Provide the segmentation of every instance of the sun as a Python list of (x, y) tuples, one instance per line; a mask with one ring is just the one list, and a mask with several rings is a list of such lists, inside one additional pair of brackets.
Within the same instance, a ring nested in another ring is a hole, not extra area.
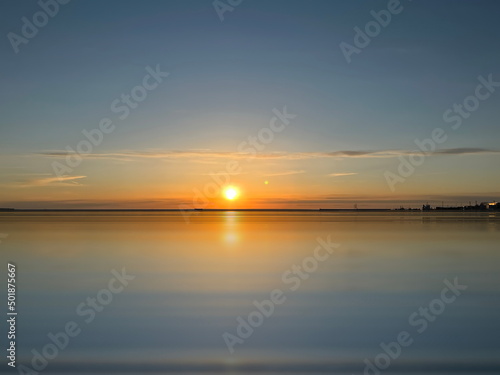
[(229, 200), (233, 200), (237, 198), (239, 194), (238, 190), (234, 187), (230, 186), (224, 189), (224, 194), (225, 198)]

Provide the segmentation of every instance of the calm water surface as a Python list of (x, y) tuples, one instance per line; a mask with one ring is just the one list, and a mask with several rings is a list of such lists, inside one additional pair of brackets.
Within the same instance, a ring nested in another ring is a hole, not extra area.
[[(382, 373), (453, 374), (500, 374), (500, 214), (459, 213), (213, 212), (194, 213), (187, 224), (182, 214), (171, 212), (0, 213), (0, 232), (7, 235), (0, 244), (2, 268), (11, 260), (18, 266), (18, 360), (30, 366), (34, 350), (41, 352), (50, 341), (47, 334), (61, 332), (68, 322), (74, 321), (81, 331), (48, 365), (44, 373), (227, 373), (363, 374), (368, 359), (372, 364), (382, 351), (381, 344), (393, 342), (404, 330), (411, 341)], [(238, 317), (245, 321), (257, 309), (253, 302), (267, 300), (276, 288), (282, 292), (281, 303), (244, 338), (237, 336)], [(113, 277), (112, 269), (134, 276), (120, 293), (103, 292)], [(459, 295), (447, 294), (448, 303), (439, 300), (446, 280), (468, 286)], [(324, 260), (312, 261), (319, 239), (340, 244), (330, 254), (323, 248), (315, 252)], [(241, 341), (233, 345), (234, 353), (230, 353), (223, 336), (226, 332)], [(432, 304), (434, 314), (423, 323), (419, 310)], [(98, 295), (103, 303), (89, 311), (88, 299)], [(0, 297), (6, 301), (5, 277)], [(294, 274), (294, 265), (308, 269)]]

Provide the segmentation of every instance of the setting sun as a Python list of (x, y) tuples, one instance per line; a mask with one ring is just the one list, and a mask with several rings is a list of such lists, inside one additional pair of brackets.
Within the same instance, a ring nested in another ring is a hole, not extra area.
[(228, 187), (224, 190), (224, 194), (225, 198), (229, 200), (233, 200), (236, 199), (239, 194), (239, 193), (237, 189), (231, 186), (229, 187)]

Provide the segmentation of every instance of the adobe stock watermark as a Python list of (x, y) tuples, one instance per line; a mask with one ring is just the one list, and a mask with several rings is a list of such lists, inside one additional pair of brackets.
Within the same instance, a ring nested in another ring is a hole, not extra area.
[(221, 22), (225, 21), (224, 20), (224, 14), (227, 12), (233, 12), (236, 7), (240, 5), (243, 1), (244, 0), (214, 0), (212, 4)]
[[(75, 149), (70, 146), (66, 146), (65, 152), (61, 152), (61, 156), (65, 156), (65, 164), (55, 160), (51, 165), (54, 173), (60, 180), (66, 175), (70, 173), (82, 163), (84, 155), (92, 153), (95, 147), (97, 147), (104, 141), (104, 135), (112, 133), (117, 128), (110, 117), (104, 117), (99, 122), (99, 126), (89, 131), (85, 129), (81, 132), (84, 137), (76, 146)], [(148, 96), (148, 92), (155, 90), (170, 73), (161, 71), (159, 63), (155, 68), (148, 66), (145, 69), (147, 73), (143, 78), (140, 84), (135, 86), (127, 93), (122, 93), (120, 97), (111, 102), (110, 107), (111, 112), (118, 115), (118, 119), (122, 121), (126, 119), (130, 114), (132, 110), (136, 109)]]
[[(209, 174), (214, 181), (207, 182), (202, 189), (194, 188), (193, 191), (192, 206), (182, 204), (178, 206), (186, 222), (189, 223), (189, 217), (197, 212), (192, 209), (206, 208), (211, 204), (211, 200), (220, 196), (222, 189), (230, 183), (231, 177), (242, 173), (243, 168), (240, 160), (232, 160), (226, 163), (224, 170)], [(243, 141), (238, 145), (237, 150), (242, 156), (246, 156), (245, 161), (249, 162), (255, 159), (260, 151), (261, 152), (275, 139), (275, 135), (282, 132), (292, 122), (290, 121), (298, 116), (287, 112), (287, 108), (285, 105), (281, 111), (275, 108), (272, 111), (274, 115), (270, 120), (268, 126), (262, 128), (253, 136), (248, 136), (247, 140)]]
[[(372, 40), (378, 36), (382, 31), (385, 28), (390, 24), (394, 16), (399, 14), (405, 9), (399, 0), (389, 0), (386, 8), (379, 11), (371, 10), (370, 15), (372, 16), (373, 20), (368, 21), (362, 29), (358, 26), (354, 27), (354, 35), (352, 44), (342, 41), (339, 46), (348, 64), (351, 63), (353, 54), (360, 54), (362, 50), (369, 46)], [(406, 0), (411, 2), (413, 0)]]
[[(282, 305), (287, 299), (285, 292), (278, 288), (271, 291), (269, 298), (261, 301), (254, 300), (253, 303), (255, 309), (249, 313), (246, 319), (240, 316), (236, 317), (237, 326), (234, 334), (226, 331), (221, 335), (231, 355), (235, 352), (235, 346), (244, 344), (245, 340), (249, 338), (254, 333), (255, 329), (263, 325), (266, 319), (270, 318), (274, 313), (277, 305)], [(327, 260), (331, 255), (341, 245), (331, 242), (330, 235), (325, 240), (319, 237), (315, 240), (319, 243), (314, 249), (312, 255), (304, 258), (299, 266), (295, 264), (287, 270), (283, 272), (281, 279), (282, 283), (288, 286), (288, 291), (296, 291), (301, 287), (302, 282), (310, 278), (311, 274), (317, 271), (319, 264)]]
[(21, 44), (26, 44), (38, 34), (39, 30), (47, 25), (50, 19), (55, 17), (60, 12), (60, 6), (68, 4), (71, 0), (39, 0), (37, 3), (41, 9), (33, 14), (30, 18), (24, 17), (21, 18), (22, 24), (20, 31), (20, 35), (13, 32), (8, 32), (7, 37), (15, 53), (19, 53), (20, 49), (19, 48)]
[[(420, 335), (425, 332), (432, 323), (445, 311), (447, 306), (456, 300), (468, 286), (460, 284), (456, 276), (452, 282), (446, 279), (444, 281), (445, 286), (441, 291), (439, 297), (434, 299), (425, 307), (421, 307), (416, 311), (409, 315), (408, 322), (410, 326), (416, 328), (416, 334)], [(382, 351), (371, 360), (366, 357), (364, 361), (365, 365), (363, 375), (380, 375), (383, 371), (388, 369), (392, 362), (401, 356), (404, 347), (408, 347), (413, 344), (415, 333), (413, 335), (408, 331), (404, 330), (399, 332), (394, 341), (387, 343), (381, 342), (380, 346)]]
[(85, 326), (81, 323), (89, 324), (94, 321), (98, 313), (102, 312), (113, 300), (114, 296), (123, 292), (125, 288), (136, 276), (128, 274), (124, 267), (121, 272), (115, 270), (111, 270), (112, 277), (108, 282), (107, 287), (98, 291), (95, 296), (89, 297), (83, 302), (78, 305), (75, 310), (77, 316), (83, 319), (84, 322), (68, 321), (60, 331), (55, 333), (49, 332), (47, 336), (48, 341), (40, 350), (34, 349), (30, 350), (33, 355), (29, 366), (22, 364), (17, 367), (18, 373), (22, 375), (36, 375), (45, 370), (51, 360), (55, 359), (60, 353), (68, 347), (72, 339), (80, 335)]
[[(415, 139), (414, 142), (420, 151), (416, 150), (408, 156), (408, 161), (402, 154), (398, 158), (400, 162), (397, 168), (397, 173), (387, 170), (383, 173), (389, 188), (393, 193), (396, 190), (395, 186), (404, 182), (413, 175), (417, 168), (424, 164), (426, 157), (431, 155), (437, 150), (438, 146), (446, 142), (449, 138), (446, 130), (440, 127), (438, 127), (432, 130), (430, 137), (422, 140)], [(468, 119), (472, 114), (480, 108), (480, 103), (490, 98), (500, 86), (500, 81), (494, 81), (491, 73), (486, 78), (480, 75), (477, 79), (479, 83), (472, 94), (464, 98), (462, 103), (455, 103), (443, 113), (442, 118), (445, 123), (450, 124), (453, 131), (458, 130), (462, 125), (464, 120)]]

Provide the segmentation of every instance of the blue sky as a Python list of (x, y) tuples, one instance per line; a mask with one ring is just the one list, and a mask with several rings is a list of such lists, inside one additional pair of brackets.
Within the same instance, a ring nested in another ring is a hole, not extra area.
[[(238, 143), (268, 124), (273, 108), (286, 108), (297, 117), (290, 127), (266, 147), (266, 152), (284, 152), (288, 153), (415, 149), (414, 140), (429, 137), (435, 127), (443, 127), (443, 112), (473, 93), (480, 75), (500, 78), (498, 41), (500, 36), (497, 17), (500, 6), (496, 1), (400, 1), (403, 8), (369, 45), (347, 63), (339, 47), (340, 42), (353, 43), (354, 27), (362, 28), (373, 18), (369, 11), (387, 9), (387, 1), (271, 1), (245, 0), (220, 21), (211, 1), (75, 1), (60, 6), (59, 13), (15, 54), (7, 36), (9, 32), (21, 33), (22, 17), (30, 19), (40, 8), (36, 1), (10, 1), (2, 2), (0, 14), (3, 38), (1, 45), (0, 137), (4, 186), (8, 203), (24, 199), (11, 191), (22, 178), (11, 171), (21, 168), (23, 175), (52, 175), (51, 158), (39, 154), (75, 145), (82, 139), (81, 130), (96, 128), (101, 118), (111, 115), (110, 103), (142, 81), (147, 66), (159, 66), (171, 75), (117, 126), (93, 153), (157, 150), (202, 150), (234, 152)], [(491, 170), (498, 165), (498, 154), (462, 154), (432, 158), (418, 170), (422, 174), (452, 173), (454, 178), (469, 172), (478, 183), (450, 193), (470, 196), (498, 192), (498, 179), (492, 179)], [(440, 148), (444, 149), (469, 148), (496, 150), (498, 137), (498, 94), (493, 93)], [(383, 183), (383, 172), (397, 169), (398, 158), (348, 160), (323, 160), (307, 164), (283, 165), (283, 171), (300, 170), (313, 175), (325, 173), (318, 164), (331, 163), (331, 173), (353, 173), (352, 186)], [(110, 184), (102, 178), (105, 161), (92, 161), (80, 167), (70, 175), (85, 176), (87, 186)], [(432, 193), (423, 176), (404, 182), (408, 195)], [(54, 199), (64, 187), (52, 182), (38, 196), (41, 201)], [(187, 160), (170, 174), (177, 181), (184, 178), (178, 170), (200, 172)], [(71, 198), (93, 199), (83, 193), (70, 192)], [(310, 194), (322, 199), (327, 192), (320, 189)], [(147, 165), (143, 169), (158, 177), (155, 167)], [(191, 190), (193, 184), (190, 179), (183, 189)], [(120, 178), (126, 181), (127, 173), (124, 169)], [(301, 187), (305, 182), (290, 180)], [(365, 172), (367, 179), (356, 181)], [(382, 184), (375, 195), (382, 194)]]

